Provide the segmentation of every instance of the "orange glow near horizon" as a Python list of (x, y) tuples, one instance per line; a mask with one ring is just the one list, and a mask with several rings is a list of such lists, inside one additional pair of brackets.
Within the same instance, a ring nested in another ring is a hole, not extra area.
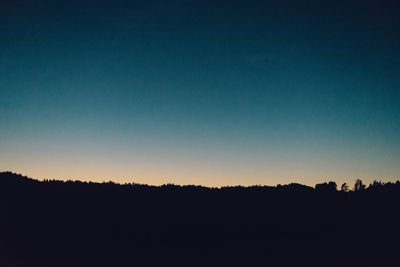
[[(237, 171), (236, 169), (235, 173), (226, 172), (225, 175), (223, 170), (209, 170), (201, 171), (189, 168), (185, 170), (176, 170), (163, 168), (148, 170), (141, 169), (133, 170), (114, 170), (103, 167), (64, 169), (49, 168), (45, 169), (26, 168), (20, 167), (19, 168), (7, 169), (1, 170), (15, 172), (39, 180), (49, 179), (64, 180), (76, 180), (98, 182), (103, 182), (112, 181), (118, 183), (134, 183), (154, 185), (160, 185), (170, 183), (181, 185), (199, 185), (211, 187), (216, 187), (240, 185), (242, 186), (261, 185), (265, 185), (274, 186), (278, 184), (300, 183), (306, 185), (313, 186), (317, 183), (329, 181), (335, 181), (339, 186), (345, 182), (351, 186), (356, 178), (361, 178), (365, 183), (369, 183), (376, 179), (386, 182), (397, 180), (395, 179), (381, 179), (375, 175), (365, 176), (354, 174), (349, 176), (347, 171), (337, 173), (328, 177), (324, 176), (324, 170), (314, 169), (314, 176), (301, 175), (297, 168), (282, 170), (275, 170), (256, 172)], [(294, 177), (294, 173), (299, 174)]]
[[(145, 147), (135, 146), (121, 146), (110, 142), (83, 142), (71, 143), (49, 142), (45, 145), (23, 144), (19, 147), (4, 147), (0, 154), (0, 171), (10, 171), (22, 174), (32, 178), (41, 179), (51, 179), (91, 181), (95, 182), (112, 181), (119, 183), (137, 183), (155, 185), (160, 185), (168, 183), (183, 185), (191, 184), (215, 187), (238, 185), (248, 186), (253, 185), (271, 185), (297, 183), (313, 186), (317, 183), (329, 181), (335, 181), (339, 186), (345, 182), (352, 186), (355, 179), (362, 179), (365, 183), (369, 183), (376, 179), (384, 182), (397, 180), (400, 168), (396, 161), (396, 155), (385, 154), (374, 149), (375, 153), (369, 153), (370, 157), (359, 157), (336, 145), (337, 150), (325, 150), (309, 147), (303, 148), (297, 145), (294, 149), (282, 147), (270, 149), (253, 146), (247, 148), (199, 146), (192, 145), (184, 147), (173, 144), (161, 146), (157, 146), (150, 144)], [(102, 147), (96, 144), (101, 143)]]

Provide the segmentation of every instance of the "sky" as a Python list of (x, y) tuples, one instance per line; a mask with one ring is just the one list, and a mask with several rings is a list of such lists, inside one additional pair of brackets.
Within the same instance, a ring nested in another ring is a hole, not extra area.
[(355, 179), (391, 181), (400, 179), (400, 39), (400, 3), (394, 0), (334, 1), (203, 1), (197, 0), (175, 1), (6, 1), (0, 2), (0, 171), (9, 170), (40, 179), (74, 179), (97, 181), (112, 180), (118, 182), (197, 184), (210, 186), (262, 184), (272, 185), (296, 182), (310, 185), (329, 180), (352, 183)]

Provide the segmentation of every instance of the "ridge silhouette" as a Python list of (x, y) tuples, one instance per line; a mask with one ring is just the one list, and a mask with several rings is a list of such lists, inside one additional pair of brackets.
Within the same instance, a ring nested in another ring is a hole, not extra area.
[(201, 186), (183, 186), (173, 185), (153, 186), (138, 184), (95, 183), (91, 182), (50, 180), (40, 181), (9, 172), (1, 172), (0, 177), (0, 266), (10, 267), (41, 266), (267, 266), (400, 266), (398, 257), (400, 230), (400, 182), (386, 183), (375, 181), (367, 186), (357, 179), (352, 189), (346, 184), (341, 185), (339, 190), (335, 182), (317, 184), (315, 188), (298, 184), (267, 186), (209, 188)]

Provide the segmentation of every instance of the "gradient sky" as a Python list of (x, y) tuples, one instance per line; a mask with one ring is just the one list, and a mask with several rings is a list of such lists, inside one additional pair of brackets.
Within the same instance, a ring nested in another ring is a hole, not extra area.
[(398, 1), (251, 1), (29, 1), (8, 0), (0, 2), (0, 170), (9, 170), (37, 178), (54, 178), (102, 181), (110, 179), (119, 182), (198, 184), (215, 186), (238, 184), (247, 185), (297, 182), (309, 184), (330, 180), (340, 183), (360, 178), (367, 182), (376, 179), (387, 181), (400, 179), (400, 5)]

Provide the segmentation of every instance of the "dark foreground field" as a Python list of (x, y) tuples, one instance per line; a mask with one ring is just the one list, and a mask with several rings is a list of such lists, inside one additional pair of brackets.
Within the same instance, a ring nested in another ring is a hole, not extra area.
[(139, 185), (125, 185), (51, 181), (41, 182), (10, 173), (0, 173), (0, 266), (8, 267), (25, 266), (30, 267), (61, 266), (267, 266), (400, 266), (400, 184), (378, 184), (353, 192), (336, 191), (327, 185), (315, 189), (297, 184), (275, 187), (235, 187), (218, 189), (190, 186), (181, 187), (169, 185), (158, 187)]

